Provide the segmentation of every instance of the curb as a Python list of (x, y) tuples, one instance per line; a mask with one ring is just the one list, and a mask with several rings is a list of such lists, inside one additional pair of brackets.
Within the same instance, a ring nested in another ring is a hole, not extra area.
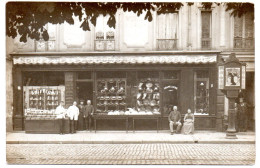
[(255, 141), (239, 141), (233, 140), (235, 141), (6, 141), (6, 144), (156, 144), (160, 143), (173, 144), (255, 144)]

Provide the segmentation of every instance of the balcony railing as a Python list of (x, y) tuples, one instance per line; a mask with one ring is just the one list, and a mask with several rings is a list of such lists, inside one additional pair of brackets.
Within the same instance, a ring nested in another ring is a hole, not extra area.
[(201, 48), (204, 49), (211, 49), (211, 38), (201, 38)]
[(160, 50), (177, 50), (177, 39), (157, 39), (157, 49)]
[(254, 49), (254, 38), (247, 38), (235, 37), (234, 40), (234, 49)]
[(101, 39), (99, 40), (95, 40), (95, 51), (114, 51), (115, 49), (115, 40), (107, 40)]

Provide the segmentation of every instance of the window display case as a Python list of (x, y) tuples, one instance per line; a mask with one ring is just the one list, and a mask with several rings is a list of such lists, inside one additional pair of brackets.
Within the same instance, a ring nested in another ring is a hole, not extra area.
[(126, 98), (126, 79), (124, 78), (117, 78), (109, 79), (105, 78), (107, 79), (101, 79), (97, 80), (97, 96), (96, 100), (97, 104), (97, 108), (96, 112), (102, 114), (100, 113), (109, 114), (113, 113), (118, 114), (124, 114), (124, 113), (126, 110), (126, 105), (127, 105), (125, 100)]
[(136, 105), (136, 109), (139, 113), (144, 114), (160, 114), (159, 109), (160, 111), (160, 87), (158, 79), (144, 78), (143, 80), (142, 78), (138, 84), (138, 92), (136, 98), (137, 102)]
[(65, 86), (24, 86), (23, 91), (24, 89), (24, 112), (26, 119), (32, 119), (30, 118), (37, 119), (48, 119), (55, 118), (55, 110), (57, 106), (58, 106), (60, 101), (64, 101), (65, 97)]

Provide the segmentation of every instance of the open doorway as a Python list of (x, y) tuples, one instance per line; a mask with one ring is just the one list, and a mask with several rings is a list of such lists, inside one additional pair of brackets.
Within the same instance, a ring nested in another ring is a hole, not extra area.
[(77, 82), (77, 97), (78, 101), (80, 100), (84, 100), (85, 105), (87, 100), (91, 100), (92, 104), (93, 102), (93, 82)]

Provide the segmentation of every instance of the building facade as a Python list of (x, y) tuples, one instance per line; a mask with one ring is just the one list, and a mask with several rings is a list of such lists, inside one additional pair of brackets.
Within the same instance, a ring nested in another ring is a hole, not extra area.
[[(7, 38), (7, 113), (7, 131), (31, 129), (26, 127), (27, 113), (34, 110), (50, 112), (56, 107), (59, 101), (64, 100), (67, 108), (75, 100), (92, 100), (97, 115), (105, 115), (117, 113), (120, 115), (133, 109), (141, 115), (158, 114), (160, 118), (160, 129), (168, 129), (168, 122), (167, 118), (170, 107), (177, 105), (183, 116), (189, 107), (196, 116), (195, 129), (225, 131), (225, 118), (228, 114), (228, 101), (222, 92), (218, 90), (217, 63), (222, 59), (226, 59), (231, 53), (235, 53), (239, 60), (247, 64), (246, 75), (246, 89), (243, 94), (249, 106), (248, 115), (249, 123), (248, 128), (254, 131), (254, 73), (254, 21), (249, 15), (245, 15), (240, 18), (232, 16), (225, 9), (224, 5), (214, 6), (209, 10), (205, 10), (198, 2), (191, 6), (185, 4), (177, 13), (157, 15), (154, 11), (152, 23), (144, 19), (145, 13), (138, 17), (134, 13), (118, 11), (116, 15), (116, 29), (109, 28), (106, 23), (109, 17), (99, 16), (96, 27), (91, 26), (91, 31), (83, 31), (80, 27), (80, 23), (76, 21), (75, 25), (64, 24), (60, 25), (46, 25), (50, 38), (48, 42), (30, 40), (26, 43), (21, 43), (18, 38), (14, 39)], [(120, 123), (108, 122), (100, 126), (100, 129), (121, 129)], [(138, 129), (155, 129), (154, 124), (144, 122), (136, 124)]]

